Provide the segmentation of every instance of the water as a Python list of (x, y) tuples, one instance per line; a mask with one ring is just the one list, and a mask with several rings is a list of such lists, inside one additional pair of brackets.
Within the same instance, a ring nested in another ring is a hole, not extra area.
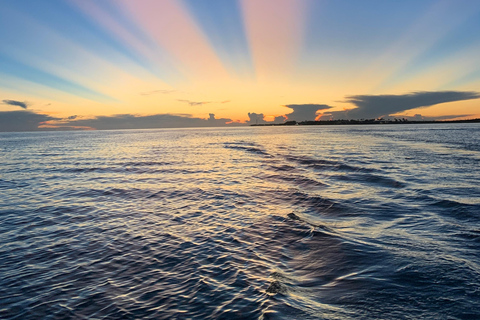
[(0, 319), (400, 319), (480, 319), (480, 124), (321, 126), (71, 132), (0, 133)]

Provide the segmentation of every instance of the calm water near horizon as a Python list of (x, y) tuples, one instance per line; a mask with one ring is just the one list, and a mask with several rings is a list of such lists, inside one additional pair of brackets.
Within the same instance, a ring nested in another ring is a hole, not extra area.
[(430, 124), (416, 125), (257, 127), (66, 132), (0, 133), (0, 319), (480, 319), (480, 124)]

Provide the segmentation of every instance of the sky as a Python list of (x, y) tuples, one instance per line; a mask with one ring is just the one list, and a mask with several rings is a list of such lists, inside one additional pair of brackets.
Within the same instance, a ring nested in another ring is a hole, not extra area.
[(217, 126), (289, 121), (376, 118), (451, 119), (480, 118), (480, 0), (409, 0), (395, 1), (373, 0), (194, 0), (4, 0), (0, 7), (0, 131), (12, 131)]

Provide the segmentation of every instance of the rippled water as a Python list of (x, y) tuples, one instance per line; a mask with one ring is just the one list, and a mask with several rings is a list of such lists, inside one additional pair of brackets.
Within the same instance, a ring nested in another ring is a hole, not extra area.
[(0, 133), (0, 318), (5, 319), (236, 319), (480, 319), (480, 124), (445, 124), (438, 125), (317, 126), (74, 132)]

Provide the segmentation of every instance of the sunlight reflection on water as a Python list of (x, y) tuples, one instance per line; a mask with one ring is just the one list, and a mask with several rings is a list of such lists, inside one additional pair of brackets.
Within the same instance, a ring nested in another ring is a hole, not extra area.
[(437, 318), (443, 316), (461, 319), (480, 317), (474, 307), (479, 301), (480, 270), (478, 248), (480, 243), (479, 198), (480, 125), (428, 125), (321, 127), (257, 127), (222, 129), (186, 129), (80, 132), (0, 133), (0, 146), (3, 158), (0, 173), (1, 206), (0, 243), (0, 318), (44, 319), (49, 315), (59, 318), (232, 318), (347, 319)]

